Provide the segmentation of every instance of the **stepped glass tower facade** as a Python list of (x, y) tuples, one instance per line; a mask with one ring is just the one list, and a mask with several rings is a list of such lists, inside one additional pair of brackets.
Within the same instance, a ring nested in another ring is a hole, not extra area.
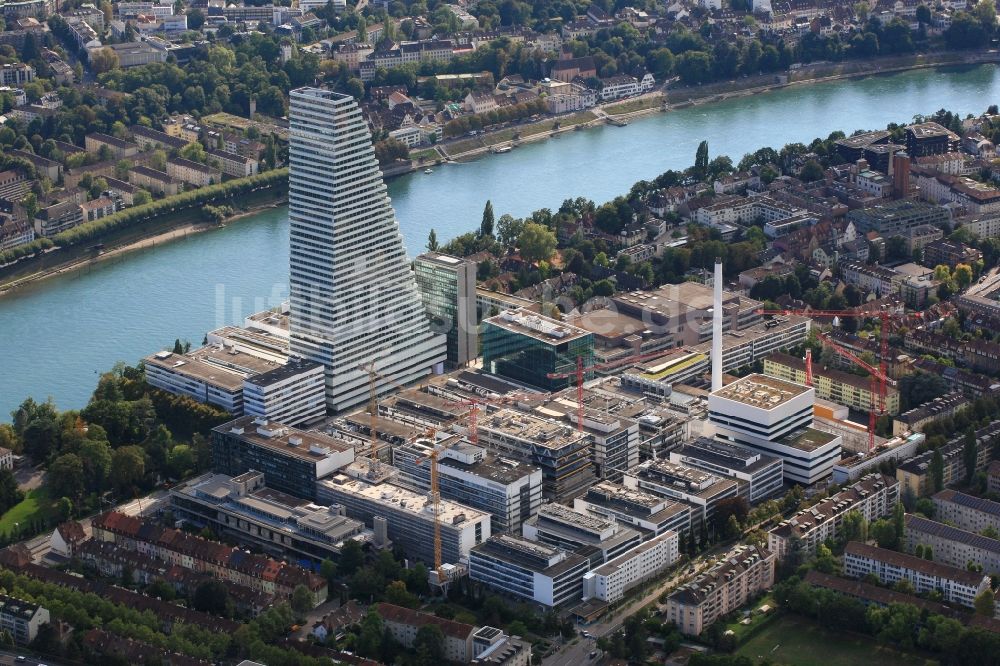
[(326, 371), (326, 398), (328, 410), (338, 412), (367, 401), (369, 393), (369, 367), (374, 367), (378, 391), (417, 380), (446, 359), (446, 338), (431, 331), (375, 154), (367, 124), (353, 97), (318, 88), (302, 88), (290, 92), (290, 174), (289, 197), (290, 237), (290, 332), (292, 353), (323, 364)]

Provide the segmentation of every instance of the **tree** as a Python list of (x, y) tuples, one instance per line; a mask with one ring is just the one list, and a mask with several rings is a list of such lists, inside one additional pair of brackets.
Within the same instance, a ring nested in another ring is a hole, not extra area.
[(439, 246), (436, 233), (434, 229), (432, 228), (429, 233), (427, 242), (426, 246), (429, 252), (435, 252), (438, 250)]
[(823, 178), (825, 173), (822, 166), (816, 160), (808, 160), (802, 168), (799, 175), (799, 179), (807, 183), (817, 181)]
[(342, 576), (351, 576), (361, 567), (364, 561), (364, 556), (361, 545), (357, 540), (349, 539), (342, 548), (337, 568), (338, 573)]
[(868, 534), (868, 527), (867, 522), (862, 514), (856, 510), (852, 510), (843, 516), (841, 531), (841, 537), (844, 542), (851, 541), (866, 541)]
[(47, 480), (56, 497), (64, 496), (74, 499), (82, 495), (84, 487), (84, 465), (78, 454), (68, 453), (57, 457), (49, 467)]
[(696, 178), (700, 180), (705, 178), (708, 174), (709, 162), (708, 142), (704, 140), (699, 143), (696, 153), (692, 174)]
[(145, 455), (142, 447), (133, 445), (119, 448), (112, 452), (110, 467), (110, 480), (113, 486), (119, 490), (124, 491), (129, 489), (143, 478), (145, 474)]
[(492, 237), (495, 223), (493, 206), (491, 200), (487, 200), (484, 209), (480, 229), (480, 237)]
[(152, 197), (150, 193), (143, 189), (137, 189), (133, 195), (133, 206), (139, 206), (147, 204), (152, 201)]
[(990, 589), (986, 589), (974, 598), (974, 608), (976, 614), (992, 618), (995, 612), (995, 597), (994, 592)]
[(413, 645), (417, 655), (416, 663), (420, 666), (438, 666), (444, 659), (444, 637), (441, 628), (436, 625), (426, 625), (418, 629)]
[(89, 59), (91, 67), (95, 74), (100, 74), (114, 70), (118, 68), (120, 64), (119, 58), (116, 52), (111, 48), (106, 47), (95, 50), (89, 53)]
[(977, 441), (974, 431), (971, 429), (965, 432), (963, 448), (963, 459), (965, 467), (966, 477), (966, 483), (970, 483), (976, 472), (977, 450)]
[(217, 615), (229, 615), (229, 598), (227, 586), (223, 582), (216, 580), (210, 580), (199, 584), (192, 597), (192, 607), (196, 610)]
[(740, 525), (735, 515), (730, 515), (726, 523), (725, 530), (725, 538), (730, 539), (734, 539), (740, 536), (741, 532)]
[(923, 3), (917, 6), (915, 16), (918, 22), (922, 26), (929, 25), (931, 22), (931, 10), (927, 5)]
[(196, 141), (197, 142), (192, 142), (180, 149), (179, 156), (185, 159), (200, 163), (205, 163), (207, 159), (207, 153), (204, 147), (201, 143)]
[(510, 247), (514, 245), (519, 237), (524, 226), (524, 220), (515, 218), (508, 214), (504, 214), (498, 219), (496, 227), (497, 229), (497, 239), (504, 247)]
[(200, 30), (205, 22), (205, 14), (198, 8), (192, 8), (187, 14), (188, 27), (192, 30)]
[(871, 534), (880, 548), (895, 549), (898, 544), (898, 538), (895, 526), (892, 522), (881, 518), (873, 523), (870, 530)]
[(522, 259), (529, 263), (533, 263), (550, 259), (556, 248), (557, 241), (554, 233), (546, 227), (529, 221), (524, 226), (518, 238), (518, 246)]
[(408, 591), (406, 584), (401, 580), (397, 580), (392, 582), (386, 587), (385, 596), (387, 602), (400, 606), (412, 608), (416, 607), (419, 603), (417, 597)]
[(179, 338), (176, 338), (173, 347), (172, 352), (179, 355), (184, 353), (184, 349), (182, 344)]
[(302, 584), (298, 584), (293, 590), (290, 601), (291, 608), (302, 618), (315, 606), (315, 600), (313, 595), (309, 588)]
[(935, 449), (930, 463), (930, 469), (933, 487), (934, 492), (938, 492), (943, 488), (944, 462), (940, 449)]
[(24, 494), (19, 488), (12, 471), (8, 469), (0, 470), (0, 513), (4, 513), (12, 507), (21, 502), (24, 498)]

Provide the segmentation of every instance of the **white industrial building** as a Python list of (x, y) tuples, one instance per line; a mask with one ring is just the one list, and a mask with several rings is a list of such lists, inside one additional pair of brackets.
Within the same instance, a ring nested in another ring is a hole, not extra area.
[(614, 520), (620, 523), (629, 525), (638, 530), (646, 539), (659, 536), (669, 531), (680, 533), (685, 532), (691, 527), (691, 508), (685, 503), (608, 482), (601, 482), (589, 488), (586, 496), (574, 499), (574, 509), (579, 512)]
[(625, 592), (639, 584), (662, 573), (679, 558), (679, 537), (676, 532), (667, 531), (585, 574), (583, 578), (583, 600), (595, 598), (608, 603), (613, 603), (622, 599)]
[(642, 536), (636, 529), (623, 525), (619, 525), (616, 521), (578, 512), (560, 504), (550, 503), (543, 505), (535, 516), (526, 521), (523, 526), (523, 536), (532, 541), (538, 541), (569, 552), (589, 552), (592, 566), (609, 561), (630, 550), (642, 542)]
[(782, 459), (784, 476), (787, 481), (810, 485), (830, 475), (834, 466), (840, 459), (841, 437), (812, 428), (815, 393), (813, 388), (762, 375), (752, 374), (711, 392), (708, 399), (709, 421), (717, 439)]

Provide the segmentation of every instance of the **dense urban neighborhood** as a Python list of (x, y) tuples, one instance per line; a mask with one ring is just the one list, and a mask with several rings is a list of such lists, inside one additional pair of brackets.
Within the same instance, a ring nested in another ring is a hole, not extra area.
[[(966, 116), (944, 108), (879, 127), (845, 128), (810, 142), (767, 145), (741, 156), (719, 154), (701, 137), (690, 167), (641, 180), (609, 202), (593, 202), (586, 192), (520, 218), (493, 207), (489, 182), (462, 235), (443, 239), (428, 225), (426, 248), (409, 258), (385, 184), (388, 177), (506, 153), (531, 140), (764, 89), (868, 70), (997, 61), (994, 2), (629, 2), (431, 2), (315, 0), (260, 4), (0, 0), (0, 295), (183, 225), (215, 228), (287, 201), (287, 292), (279, 305), (206, 326), (193, 342), (168, 329), (139, 357), (94, 372), (91, 398), (77, 409), (25, 395), (0, 429), (0, 660), (50, 664), (481, 665), (678, 664), (1000, 664), (1000, 157), (1000, 113), (991, 99)], [(24, 351), (70, 356), (70, 348)]]

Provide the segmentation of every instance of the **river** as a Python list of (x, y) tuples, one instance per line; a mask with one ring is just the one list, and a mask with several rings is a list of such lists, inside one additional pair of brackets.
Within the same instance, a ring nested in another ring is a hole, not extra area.
[[(390, 181), (389, 189), (410, 255), (421, 252), (432, 227), (441, 241), (478, 227), (485, 200), (492, 199), (497, 216), (507, 212), (520, 216), (542, 207), (557, 208), (565, 198), (583, 196), (601, 203), (627, 191), (634, 182), (692, 164), (698, 142), (707, 138), (711, 157), (727, 153), (734, 161), (760, 147), (808, 141), (836, 130), (876, 129), (945, 107), (961, 114), (982, 112), (991, 103), (1000, 102), (1000, 70), (992, 64), (972, 67), (928, 70), (807, 85), (649, 116), (624, 127), (599, 127), (520, 147), (510, 153), (466, 163), (436, 167), (433, 174), (415, 173)], [(286, 296), (288, 226), (284, 207), (266, 211), (230, 225), (96, 265), (88, 270), (35, 283), (0, 299), (0, 420), (29, 394), (40, 401), (51, 395), (60, 409), (83, 407), (101, 373), (120, 360), (131, 363), (182, 338), (198, 346), (207, 330), (241, 320), (246, 314), (277, 304)]]

